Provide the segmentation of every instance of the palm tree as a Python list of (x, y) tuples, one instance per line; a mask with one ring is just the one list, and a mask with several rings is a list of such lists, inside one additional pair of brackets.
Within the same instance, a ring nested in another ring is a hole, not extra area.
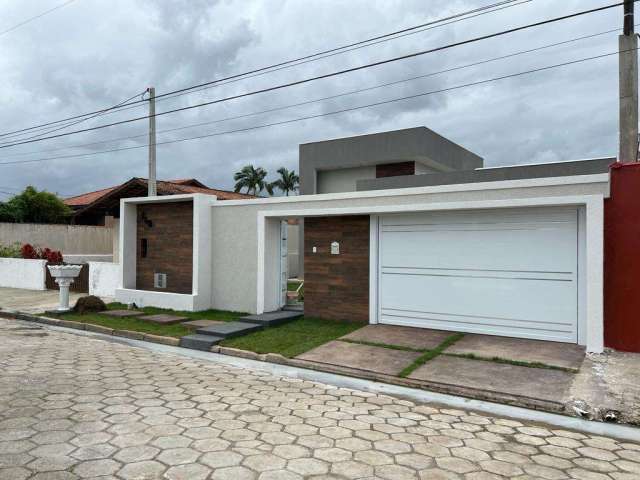
[(234, 190), (236, 192), (240, 192), (243, 188), (247, 188), (246, 194), (256, 195), (266, 189), (269, 194), (273, 192), (270, 184), (265, 181), (268, 172), (261, 167), (256, 168), (252, 165), (247, 165), (233, 175), (236, 182)]
[(281, 177), (270, 184), (271, 188), (275, 187), (284, 192), (286, 196), (289, 196), (289, 192), (296, 192), (299, 188), (299, 177), (294, 170), (290, 171), (284, 167), (280, 167), (277, 171), (280, 176)]

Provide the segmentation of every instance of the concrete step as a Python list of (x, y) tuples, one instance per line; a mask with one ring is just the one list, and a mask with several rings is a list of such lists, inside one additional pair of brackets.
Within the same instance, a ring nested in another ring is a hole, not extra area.
[(279, 310), (281, 311), (268, 312), (258, 315), (251, 315), (239, 318), (243, 322), (250, 323), (265, 326), (265, 327), (279, 325), (296, 319), (302, 317), (302, 312), (298, 311), (293, 311)]
[(303, 314), (304, 312), (304, 303), (289, 303), (282, 308), (283, 311), (292, 312), (298, 312)]
[(215, 337), (230, 338), (243, 335), (262, 329), (264, 327), (258, 324), (238, 321), (231, 322), (225, 322), (220, 324), (202, 328), (198, 328), (196, 331), (197, 334), (206, 335), (210, 335)]
[(212, 346), (218, 344), (224, 338), (210, 335), (191, 334), (193, 335), (182, 336), (180, 340), (180, 346), (186, 348), (205, 351), (209, 351)]

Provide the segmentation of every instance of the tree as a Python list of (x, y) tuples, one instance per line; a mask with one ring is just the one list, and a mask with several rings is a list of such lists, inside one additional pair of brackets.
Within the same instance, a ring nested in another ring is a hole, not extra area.
[(286, 196), (289, 196), (289, 192), (296, 192), (299, 188), (299, 177), (294, 170), (290, 171), (284, 167), (280, 167), (277, 171), (280, 176), (281, 177), (270, 184), (272, 189), (275, 187), (284, 192)]
[(243, 188), (247, 188), (246, 194), (257, 195), (266, 189), (269, 194), (272, 194), (271, 184), (267, 183), (265, 180), (268, 172), (261, 167), (256, 168), (251, 165), (247, 165), (233, 175), (236, 182), (234, 190), (236, 192), (240, 192)]
[(0, 205), (0, 220), (15, 223), (66, 223), (72, 214), (72, 210), (58, 197), (52, 193), (44, 191), (37, 191), (33, 186), (27, 186), (23, 192), (13, 197), (5, 203)]

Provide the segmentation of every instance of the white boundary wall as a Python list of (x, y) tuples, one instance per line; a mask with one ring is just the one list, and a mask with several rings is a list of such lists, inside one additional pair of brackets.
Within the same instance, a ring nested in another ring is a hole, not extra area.
[(115, 297), (115, 290), (119, 287), (120, 277), (120, 264), (108, 262), (89, 262), (89, 294), (101, 297)]
[(13, 258), (0, 258), (0, 287), (7, 288), (14, 288), (36, 290), (46, 290), (45, 282), (46, 276), (46, 260), (37, 260)]

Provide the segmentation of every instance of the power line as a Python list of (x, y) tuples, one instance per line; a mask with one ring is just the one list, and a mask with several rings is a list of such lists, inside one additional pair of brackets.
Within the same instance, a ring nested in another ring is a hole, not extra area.
[[(457, 47), (513, 33), (531, 28), (549, 24), (605, 10), (622, 5), (621, 2), (578, 12), (508, 29), (437, 47), (362, 65), (325, 74), (257, 90), (197, 104), (174, 109), (157, 113), (152, 116), (156, 117), (193, 109), (259, 94), (278, 90), (340, 75), (387, 64)], [(101, 129), (148, 119), (149, 115), (142, 116), (92, 127), (26, 141), (21, 141), (8, 144), (0, 145), (0, 149), (62, 137)]]
[[(277, 64), (236, 75), (221, 79), (206, 82), (201, 84), (167, 93), (161, 95), (158, 97), (166, 97), (166, 96), (211, 85), (222, 81), (236, 78), (242, 76), (261, 72), (268, 69), (284, 66), (296, 62), (312, 59), (316, 57), (323, 56), (322, 58), (326, 58), (327, 54), (332, 54), (345, 49), (356, 50), (351, 47), (364, 47), (370, 45), (363, 45), (371, 43), (373, 46), (382, 40), (397, 35), (406, 33), (442, 22), (481, 11), (485, 11), (492, 8), (515, 2), (517, 0), (507, 0), (490, 5), (440, 19), (379, 36), (350, 44), (309, 55)], [(529, 0), (517, 4), (528, 3)], [(489, 14), (495, 10), (491, 10), (491, 12), (484, 12)]]
[[(140, 92), (133, 96), (128, 98), (117, 104), (100, 113), (97, 113), (91, 116), (71, 122), (61, 126), (54, 128), (42, 133), (27, 137), (21, 140), (30, 140), (42, 137), (43, 136), (69, 127), (84, 122), (102, 115), (105, 113), (117, 108), (122, 105), (128, 102), (134, 98), (138, 97), (144, 94), (144, 92)], [(0, 145), (1, 146), (11, 142), (2, 142)]]
[[(565, 45), (579, 41), (593, 38), (618, 31), (618, 28), (608, 30), (561, 41), (482, 60), (437, 71), (406, 78), (327, 96), (253, 112), (246, 113), (214, 120), (185, 125), (173, 128), (158, 130), (157, 133), (167, 133), (244, 118), (280, 111), (306, 105), (339, 98), (412, 81), (452, 72), (501, 60), (558, 46)], [(127, 136), (92, 142), (36, 151), (15, 153), (10, 155), (4, 155), (4, 158), (8, 158), (35, 154), (39, 154), (75, 148), (80, 148), (133, 139), (147, 137), (147, 132), (142, 134)]]
[(7, 29), (0, 32), (0, 36), (8, 33), (15, 30), (24, 25), (55, 11), (64, 7), (76, 0), (69, 0), (65, 2), (41, 13), (35, 16), (29, 18)]
[[(381, 101), (363, 105), (345, 108), (328, 112), (300, 117), (287, 120), (258, 125), (232, 130), (158, 142), (154, 145), (165, 145), (219, 136), (256, 130), (276, 126), (290, 124), (302, 121), (340, 114), (393, 103), (420, 98), (427, 96), (490, 83), (553, 69), (617, 55), (622, 52), (613, 52), (550, 65), (529, 70), (449, 87)], [(0, 162), (0, 165), (7, 165), (29, 163), (35, 163), (63, 159), (78, 158), (143, 148), (147, 148), (147, 145), (140, 145), (79, 154), (75, 154), (27, 160)]]
[[(489, 13), (531, 2), (533, 0), (524, 0), (514, 4), (518, 0), (504, 0), (496, 3), (459, 13), (422, 24), (381, 35), (357, 42), (349, 44), (271, 65), (251, 70), (243, 73), (237, 74), (196, 85), (169, 92), (162, 95), (163, 98), (203, 86), (222, 82), (260, 72), (269, 73), (265, 70), (273, 69), (277, 71), (286, 65), (300, 62), (299, 64), (306, 63), (315, 57), (326, 58), (327, 54), (337, 54), (349, 52), (357, 48), (341, 52), (337, 51), (353, 47), (363, 48), (369, 46), (364, 44), (376, 41), (370, 45), (381, 43), (377, 40), (386, 39), (393, 40), (395, 35), (404, 34), (396, 38), (400, 38), (410, 32), (431, 25), (435, 28), (441, 26), (436, 24), (457, 18), (458, 19), (442, 25), (442, 26)], [(0, 134), (0, 137), (35, 129), (99, 113), (106, 112), (102, 109), (96, 111), (74, 116), (59, 120)], [(139, 102), (135, 102), (135, 104), (123, 105), (123, 107), (137, 107)]]

